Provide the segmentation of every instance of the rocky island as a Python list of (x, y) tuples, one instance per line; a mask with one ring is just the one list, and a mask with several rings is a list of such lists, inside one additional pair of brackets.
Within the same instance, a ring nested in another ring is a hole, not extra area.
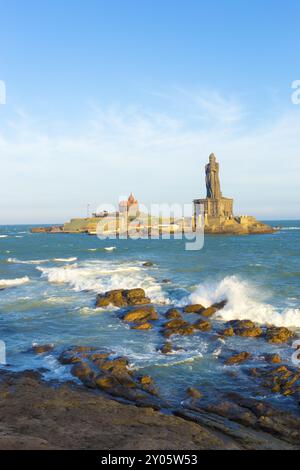
[(120, 236), (128, 233), (128, 223), (134, 224), (134, 231), (150, 237), (168, 234), (173, 235), (177, 233), (189, 233), (197, 230), (200, 226), (208, 234), (267, 234), (276, 231), (272, 227), (259, 221), (254, 216), (234, 215), (233, 210), (233, 199), (224, 197), (221, 191), (219, 172), (219, 165), (214, 154), (210, 154), (209, 161), (205, 168), (207, 195), (205, 199), (197, 199), (193, 201), (194, 212), (192, 217), (158, 217), (148, 213), (144, 213), (140, 211), (138, 202), (132, 193), (127, 200), (119, 202), (119, 209), (113, 213), (106, 212), (94, 213), (92, 217), (80, 218), (73, 218), (62, 226), (42, 227), (32, 227), (32, 233), (86, 233), (92, 235), (100, 234)]

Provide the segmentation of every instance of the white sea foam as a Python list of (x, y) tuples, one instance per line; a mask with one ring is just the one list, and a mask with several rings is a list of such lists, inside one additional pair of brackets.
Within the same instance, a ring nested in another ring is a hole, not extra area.
[(284, 231), (291, 230), (300, 230), (300, 227), (294, 226), (296, 227), (280, 227), (280, 230)]
[(0, 238), (7, 238), (9, 236), (7, 235), (0, 235)]
[(55, 258), (51, 261), (58, 262), (73, 262), (77, 260), (77, 257), (70, 257), (68, 258)]
[(105, 247), (104, 250), (107, 251), (112, 251), (116, 250), (116, 247), (114, 246), (110, 247)]
[(264, 301), (264, 296), (259, 290), (248, 283), (235, 276), (229, 276), (224, 278), (221, 282), (215, 284), (207, 283), (198, 286), (196, 290), (187, 298), (183, 300), (182, 304), (191, 303), (199, 303), (208, 306), (225, 298), (228, 300), (227, 305), (215, 315), (225, 321), (236, 319), (249, 319), (260, 324), (271, 324), (277, 326), (300, 328), (300, 309), (296, 308), (291, 308), (279, 309)]
[(27, 275), (26, 277), (11, 279), (0, 279), (0, 288), (6, 288), (18, 286), (29, 282), (30, 280)]
[(97, 292), (103, 292), (114, 289), (123, 288), (129, 289), (139, 287), (143, 288), (148, 296), (155, 302), (169, 303), (169, 300), (165, 296), (160, 285), (153, 277), (146, 275), (144, 271), (139, 267), (126, 262), (120, 263), (96, 260), (94, 261), (59, 267), (54, 267), (48, 268), (39, 266), (37, 268), (50, 283), (54, 283), (67, 284), (76, 291), (84, 291), (88, 290)]
[(50, 261), (48, 260), (20, 260), (16, 258), (8, 258), (7, 261), (8, 263), (19, 264), (40, 264), (45, 263)]

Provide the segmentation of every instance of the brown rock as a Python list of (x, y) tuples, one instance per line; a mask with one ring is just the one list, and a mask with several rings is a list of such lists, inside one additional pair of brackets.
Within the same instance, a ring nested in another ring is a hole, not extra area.
[(76, 364), (72, 367), (71, 371), (72, 375), (76, 376), (78, 378), (82, 381), (84, 381), (93, 377), (93, 372), (91, 368), (88, 364), (81, 362), (83, 363)]
[(168, 328), (166, 329), (173, 328), (178, 328), (183, 326), (187, 326), (188, 324), (189, 323), (185, 321), (181, 318), (177, 318), (179, 319), (174, 319), (164, 324), (164, 328)]
[(150, 306), (146, 306), (144, 307), (140, 307), (127, 312), (123, 318), (124, 321), (129, 322), (142, 322), (146, 320), (156, 320), (158, 319), (158, 315), (154, 307)]
[(193, 387), (189, 387), (187, 390), (187, 394), (192, 398), (196, 399), (200, 399), (204, 396), (203, 395), (200, 391)]
[(279, 354), (269, 354), (265, 356), (265, 360), (270, 363), (281, 363), (282, 361), (282, 360)]
[(173, 348), (171, 342), (166, 342), (163, 346), (161, 350), (162, 353), (165, 354), (170, 354), (173, 350)]
[(146, 322), (139, 324), (131, 327), (131, 329), (138, 330), (149, 330), (153, 328), (152, 324), (149, 323), (149, 322)]
[(129, 364), (127, 359), (122, 357), (118, 357), (120, 358), (110, 359), (106, 360), (102, 363), (101, 368), (104, 371), (110, 372), (115, 374), (118, 373), (122, 373), (127, 372), (127, 369)]
[(108, 390), (116, 387), (120, 384), (119, 383), (115, 377), (111, 376), (98, 376), (95, 380), (96, 386), (103, 390)]
[(145, 292), (142, 288), (138, 288), (134, 289), (124, 290), (122, 294), (123, 298), (125, 298), (128, 305), (142, 305), (150, 303), (150, 299), (145, 296)]
[(249, 328), (235, 329), (234, 331), (237, 336), (246, 337), (257, 337), (262, 335), (263, 334), (263, 330), (259, 327), (252, 327), (254, 328)]
[(142, 385), (153, 385), (154, 382), (151, 376), (147, 375), (143, 376), (141, 376), (139, 380)]
[(177, 309), (173, 308), (171, 309), (169, 309), (166, 313), (166, 318), (170, 319), (181, 318), (182, 318), (181, 314)]
[(229, 337), (234, 336), (234, 329), (231, 327), (229, 327), (225, 329), (222, 334), (225, 336)]
[(187, 313), (202, 313), (203, 310), (205, 310), (205, 306), (204, 308), (201, 304), (191, 304), (193, 305), (188, 305), (185, 307), (184, 308), (184, 312)]
[(226, 305), (228, 301), (224, 299), (224, 300), (221, 301), (213, 304), (212, 307), (213, 307), (217, 310), (219, 310), (223, 309)]
[(103, 294), (98, 294), (96, 301), (96, 307), (104, 307), (110, 305), (118, 307), (123, 307), (137, 305), (144, 305), (150, 303), (150, 299), (145, 296), (145, 292), (142, 288), (132, 289), (126, 290), (122, 289), (112, 290), (107, 292)]
[(54, 345), (52, 344), (45, 344), (43, 345), (35, 345), (32, 347), (32, 351), (37, 354), (42, 354), (46, 352), (48, 352), (54, 349)]
[(179, 328), (175, 328), (165, 329), (164, 334), (165, 337), (169, 337), (173, 335), (184, 335), (182, 336), (190, 335), (194, 333), (194, 328), (192, 325), (188, 325)]
[(201, 320), (197, 320), (193, 325), (194, 328), (201, 331), (210, 331), (212, 327), (211, 323), (209, 321)]
[(201, 310), (201, 314), (206, 317), (209, 317), (213, 315), (217, 312), (218, 309), (216, 307), (212, 306), (208, 308), (203, 310), (202, 312)]
[(107, 359), (108, 358), (110, 354), (106, 352), (96, 352), (98, 353), (94, 353), (88, 356), (88, 359), (92, 361)]
[(242, 352), (238, 354), (233, 356), (226, 360), (225, 364), (227, 365), (231, 365), (238, 364), (245, 362), (247, 359), (251, 357), (251, 354), (247, 352)]
[(295, 335), (291, 332), (291, 331), (284, 327), (270, 327), (269, 329), (268, 327), (266, 334), (266, 338), (269, 343), (282, 343), (286, 342)]

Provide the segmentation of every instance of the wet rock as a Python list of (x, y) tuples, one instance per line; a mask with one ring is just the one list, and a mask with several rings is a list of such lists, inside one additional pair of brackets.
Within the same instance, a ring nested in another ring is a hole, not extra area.
[(209, 317), (215, 314), (218, 310), (216, 307), (212, 306), (210, 307), (209, 307), (200, 312), (204, 317)]
[(193, 387), (189, 387), (187, 390), (187, 394), (192, 398), (197, 399), (201, 399), (203, 396), (203, 394), (197, 389)]
[(262, 335), (263, 331), (260, 327), (250, 320), (234, 320), (227, 323), (227, 327), (223, 333), (226, 336), (231, 336), (235, 335), (243, 337), (258, 337)]
[(229, 337), (234, 336), (234, 331), (233, 327), (229, 327), (225, 329), (222, 333), (223, 336), (225, 336)]
[(252, 327), (254, 328), (249, 328), (235, 329), (234, 331), (237, 336), (246, 337), (258, 337), (262, 335), (263, 334), (263, 330), (259, 327)]
[(150, 306), (144, 306), (146, 307), (141, 307), (131, 310), (124, 315), (123, 320), (126, 322), (143, 322), (147, 320), (157, 320), (158, 316), (157, 312), (154, 307)]
[(217, 310), (220, 310), (224, 308), (228, 302), (225, 298), (224, 300), (215, 303), (211, 306)]
[(193, 305), (188, 305), (185, 307), (184, 308), (184, 312), (187, 313), (203, 313), (201, 312), (205, 310), (205, 307), (203, 305), (199, 304), (191, 304)]
[(150, 267), (154, 266), (154, 263), (149, 261), (145, 262), (141, 265), (145, 267)]
[(105, 391), (116, 387), (119, 386), (119, 383), (115, 377), (111, 376), (97, 376), (95, 380), (95, 384), (101, 389)]
[(32, 351), (36, 354), (42, 354), (50, 351), (54, 349), (54, 345), (52, 344), (46, 344), (42, 345), (33, 345), (32, 347)]
[(143, 322), (145, 323), (141, 323), (137, 325), (132, 326), (131, 329), (138, 330), (149, 330), (153, 328), (152, 324), (151, 324), (148, 322)]
[(193, 322), (193, 326), (196, 330), (205, 331), (210, 331), (212, 328), (212, 326), (210, 322), (205, 320), (199, 320), (194, 323)]
[(281, 363), (282, 361), (281, 356), (278, 354), (269, 354), (265, 355), (265, 360), (270, 363)]
[(239, 329), (254, 328), (256, 325), (253, 321), (246, 319), (242, 320), (233, 320), (229, 322), (228, 321), (228, 326), (230, 326), (234, 328), (235, 329)]
[(194, 332), (195, 331), (193, 326), (188, 324), (188, 325), (177, 328), (173, 328), (165, 329), (163, 334), (164, 334), (165, 337), (169, 337), (173, 335), (180, 335), (184, 336), (188, 335), (192, 335)]
[(178, 309), (173, 308), (171, 309), (170, 309), (166, 312), (165, 317), (169, 319), (182, 318), (182, 316)]
[[(83, 361), (83, 359), (89, 358), (92, 355), (97, 351), (100, 352), (98, 351), (100, 350), (95, 347), (81, 346), (74, 346), (69, 348), (61, 353), (58, 359), (60, 363), (64, 365), (71, 364), (79, 363)], [(102, 351), (101, 350), (101, 354), (107, 354)]]
[(140, 383), (143, 385), (153, 385), (154, 382), (152, 377), (148, 375), (144, 375), (139, 378)]
[(144, 305), (150, 303), (150, 299), (145, 295), (145, 291), (140, 288), (132, 289), (127, 290), (123, 289), (112, 290), (107, 292), (103, 294), (97, 294), (96, 305), (98, 307), (105, 307), (111, 305), (118, 307), (123, 307), (137, 305)]
[(173, 347), (171, 343), (172, 342), (166, 342), (161, 349), (161, 353), (164, 354), (169, 354), (173, 352)]
[(228, 365), (232, 365), (239, 364), (245, 362), (249, 357), (250, 359), (251, 355), (249, 352), (242, 352), (240, 353), (235, 355), (226, 360), (225, 364)]
[(294, 336), (293, 332), (292, 332), (288, 329), (284, 327), (269, 327), (271, 328), (267, 328), (266, 334), (266, 338), (269, 343), (284, 343)]
[(170, 279), (162, 279), (162, 281), (161, 282), (165, 284), (168, 283), (172, 282), (171, 281)]
[(83, 382), (84, 382), (93, 378), (94, 373), (90, 366), (87, 364), (83, 362), (74, 365), (71, 370), (71, 374), (78, 378), (79, 379)]
[(164, 324), (164, 328), (169, 329), (174, 328), (178, 328), (189, 325), (188, 324), (188, 322), (187, 322), (181, 318), (177, 318), (173, 319)]
[(89, 360), (93, 361), (107, 359), (110, 355), (110, 353), (106, 352), (97, 352), (92, 354), (91, 354), (88, 356)]
[(119, 357), (117, 358), (104, 360), (101, 365), (101, 369), (104, 371), (114, 373), (114, 374), (127, 372), (128, 370), (129, 363), (127, 359), (123, 357)]

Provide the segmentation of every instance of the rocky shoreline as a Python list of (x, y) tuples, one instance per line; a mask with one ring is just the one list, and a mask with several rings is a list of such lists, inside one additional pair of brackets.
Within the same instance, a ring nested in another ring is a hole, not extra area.
[[(177, 404), (162, 397), (153, 378), (134, 369), (127, 358), (117, 355), (114, 351), (94, 346), (70, 346), (62, 350), (50, 344), (32, 346), (30, 353), (40, 355), (51, 353), (69, 370), (74, 379), (64, 383), (43, 380), (46, 370), (17, 373), (3, 370), (0, 374), (0, 449), (46, 449), (50, 448), (107, 449), (144, 449), (148, 450), (175, 449), (300, 449), (300, 369), (284, 363), (279, 353), (265, 355), (260, 366), (251, 367), (251, 354), (247, 351), (234, 351), (229, 348), (218, 360), (223, 362), (228, 374), (237, 377), (235, 367), (239, 368), (259, 392), (247, 397), (233, 390), (220, 392), (217, 388), (205, 392), (188, 384), (183, 402)], [(289, 344), (295, 338), (295, 334), (287, 328), (256, 324), (249, 320), (233, 320), (216, 327), (213, 317), (226, 306), (226, 299), (209, 306), (194, 304), (179, 308), (169, 308), (162, 315), (141, 288), (115, 290), (97, 295), (96, 308), (116, 307), (111, 314), (116, 315), (132, 329), (145, 331), (157, 328), (161, 336), (160, 353), (171, 354), (174, 348), (173, 337), (188, 336), (195, 334), (212, 335), (211, 341), (221, 341), (226, 344), (227, 339), (235, 336), (252, 341), (265, 341), (271, 345)], [(293, 412), (286, 409), (281, 405), (275, 406), (262, 396), (266, 393), (284, 397), (295, 404)]]
[(44, 382), (39, 372), (27, 371), (21, 373), (1, 372), (0, 377), (0, 450), (34, 449), (38, 450), (55, 449), (73, 449), (128, 450), (132, 449), (153, 450), (240, 450), (249, 449), (292, 450), (300, 448), (300, 418), (256, 400), (245, 399), (233, 393), (224, 400), (206, 406), (199, 398), (189, 397), (179, 409), (157, 410), (157, 401), (130, 404), (129, 400), (112, 399), (108, 394), (73, 383)]

